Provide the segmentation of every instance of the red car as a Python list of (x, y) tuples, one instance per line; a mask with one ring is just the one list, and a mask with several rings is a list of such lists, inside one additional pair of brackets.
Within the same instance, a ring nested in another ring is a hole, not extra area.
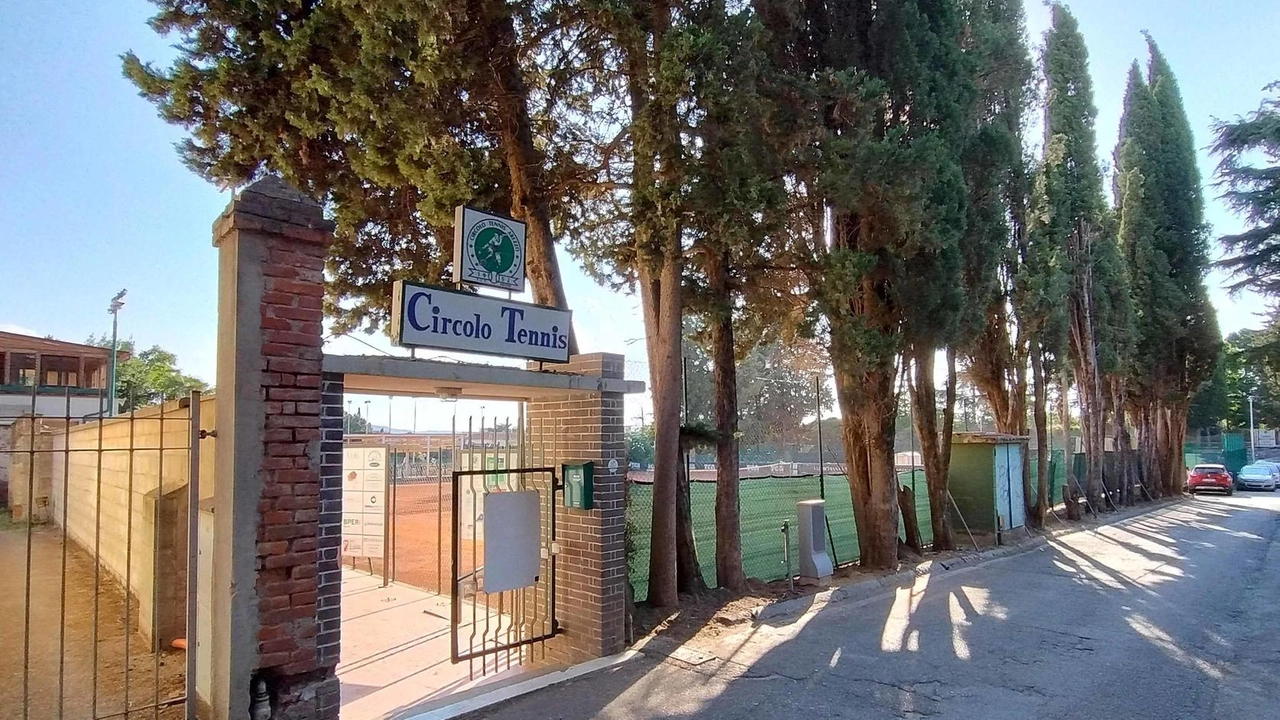
[(1191, 471), (1188, 478), (1188, 489), (1193, 494), (1199, 491), (1208, 490), (1222, 491), (1231, 496), (1234, 491), (1234, 482), (1230, 473), (1223, 465), (1211, 464), (1202, 464), (1194, 467)]

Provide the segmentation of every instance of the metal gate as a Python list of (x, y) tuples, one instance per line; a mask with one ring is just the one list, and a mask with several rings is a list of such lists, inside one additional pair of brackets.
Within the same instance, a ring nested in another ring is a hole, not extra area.
[[(532, 652), (540, 649), (545, 654), (545, 642), (561, 632), (556, 612), (556, 495), (564, 489), (554, 467), (532, 468), (459, 470), (452, 473), (451, 622), (451, 658), (454, 663), (480, 661), (482, 674), (521, 662)], [(484, 511), (486, 498), (493, 494), (518, 491), (536, 492), (539, 507), (538, 573), (532, 585), (493, 593), (485, 591)]]
[[(8, 481), (8, 506), (0, 505), (0, 580), (0, 705), (6, 717), (29, 719), (195, 718), (195, 655), (196, 569), (199, 486), (200, 394), (110, 417), (105, 390), (32, 387), (29, 403), (0, 409), (0, 480)], [(99, 412), (86, 416), (73, 413), (72, 408), (96, 397)]]

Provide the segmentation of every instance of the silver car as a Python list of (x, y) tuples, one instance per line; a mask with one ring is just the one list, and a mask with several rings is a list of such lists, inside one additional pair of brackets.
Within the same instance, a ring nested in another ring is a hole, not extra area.
[(1250, 490), (1260, 490), (1274, 492), (1280, 482), (1280, 467), (1270, 463), (1257, 462), (1252, 464), (1244, 466), (1237, 475), (1237, 483), (1240, 488)]

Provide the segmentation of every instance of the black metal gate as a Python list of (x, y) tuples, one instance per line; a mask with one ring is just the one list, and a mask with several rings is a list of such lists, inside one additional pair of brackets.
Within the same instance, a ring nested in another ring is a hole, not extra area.
[[(0, 704), (4, 717), (29, 719), (194, 718), (196, 575), (201, 394), (115, 416), (107, 410), (105, 391), (33, 386), (24, 405), (0, 408), (0, 478), (9, 489), (7, 504), (0, 504), (0, 662)], [(82, 415), (87, 404), (99, 411)]]
[[(556, 496), (564, 487), (554, 467), (458, 470), (452, 473), (451, 614), (451, 658), (454, 663), (480, 661), (482, 674), (500, 669), (503, 662), (508, 666), (521, 663), (531, 652), (541, 649), (545, 654), (545, 642), (561, 632), (556, 613)], [(491, 493), (530, 491), (537, 493), (540, 511), (539, 538), (539, 572), (533, 585), (494, 593), (486, 592), (484, 580), (484, 501)]]

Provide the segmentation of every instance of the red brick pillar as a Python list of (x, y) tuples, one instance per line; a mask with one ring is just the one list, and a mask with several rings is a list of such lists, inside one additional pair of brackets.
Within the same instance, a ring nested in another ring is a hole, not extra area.
[(320, 630), (319, 607), (337, 608), (338, 584), (320, 579), (322, 549), (339, 541), (340, 516), (321, 512), (321, 396), (323, 264), (334, 229), (318, 204), (272, 177), (245, 188), (215, 223), (214, 236), (220, 262), (215, 492), (214, 577), (212, 592), (212, 685), (207, 707), (214, 718), (248, 718), (255, 687), (266, 687), (275, 720), (338, 717), (337, 651), (316, 641)]

